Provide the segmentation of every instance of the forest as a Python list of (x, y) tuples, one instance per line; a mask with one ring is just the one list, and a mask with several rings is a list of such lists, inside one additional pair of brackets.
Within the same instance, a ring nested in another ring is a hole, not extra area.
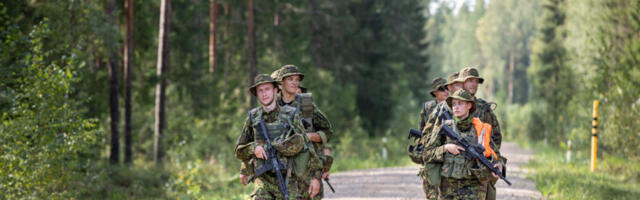
[[(632, 186), (640, 185), (640, 82), (640, 0), (402, 0), (310, 0), (306, 1), (284, 0), (179, 0), (137, 1), (129, 0), (67, 1), (16, 0), (0, 3), (0, 199), (247, 199), (252, 189), (241, 185), (238, 179), (240, 163), (232, 154), (248, 110), (258, 105), (248, 90), (256, 74), (271, 72), (287, 64), (297, 65), (305, 77), (301, 84), (314, 94), (314, 102), (327, 116), (333, 128), (334, 171), (410, 164), (406, 151), (406, 130), (418, 127), (418, 115), (423, 102), (433, 99), (429, 94), (431, 80), (470, 66), (478, 68), (485, 81), (480, 87), (479, 96), (498, 105), (496, 111), (505, 140), (558, 153), (573, 149), (576, 155), (570, 166), (587, 166), (591, 144), (593, 101), (600, 100), (598, 156), (604, 166), (597, 177)], [(553, 177), (556, 171), (533, 176), (546, 197), (572, 199)], [(599, 190), (640, 195), (640, 191), (598, 186)], [(383, 159), (379, 151), (384, 145), (389, 151), (389, 159)]]

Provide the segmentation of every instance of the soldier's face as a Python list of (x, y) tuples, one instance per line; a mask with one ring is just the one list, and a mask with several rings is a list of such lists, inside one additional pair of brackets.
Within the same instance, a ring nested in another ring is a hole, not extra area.
[(445, 90), (438, 90), (433, 92), (433, 93), (435, 96), (437, 102), (445, 101), (448, 96), (448, 90), (444, 89)]
[(288, 76), (283, 78), (282, 83), (283, 90), (290, 94), (295, 94), (298, 89), (299, 89), (300, 77), (299, 75), (291, 75), (293, 76)]
[(472, 106), (472, 103), (467, 101), (464, 101), (456, 99), (452, 99), (452, 103), (451, 101), (453, 111), (455, 116), (461, 119), (467, 117)]
[(461, 82), (456, 82), (454, 83), (453, 83), (447, 86), (448, 89), (451, 94), (452, 94), (461, 89), (463, 89), (463, 85), (465, 85)]
[(479, 82), (479, 79), (477, 78), (469, 78), (465, 81), (464, 85), (464, 89), (473, 95), (475, 95), (476, 94)]
[(259, 100), (262, 105), (267, 106), (271, 105), (272, 102), (273, 104), (274, 97), (277, 91), (277, 89), (275, 89), (274, 85), (270, 83), (260, 84), (256, 89), (256, 93)]

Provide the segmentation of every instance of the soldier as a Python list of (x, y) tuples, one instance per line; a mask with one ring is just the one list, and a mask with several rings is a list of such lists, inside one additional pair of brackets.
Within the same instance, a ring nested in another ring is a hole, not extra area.
[[(268, 75), (260, 74), (255, 77), (255, 84), (249, 88), (250, 93), (257, 97), (261, 105), (251, 110), (236, 144), (235, 151), (235, 156), (243, 162), (240, 180), (243, 185), (247, 184), (248, 176), (253, 175), (253, 169), (257, 169), (264, 164), (264, 160), (268, 159), (265, 149), (266, 142), (254, 127), (262, 120), (266, 123), (270, 140), (277, 151), (277, 155), (286, 161), (286, 170), (283, 171), (283, 175), (286, 179), (287, 186), (290, 199), (309, 199), (316, 196), (321, 186), (320, 180), (321, 176), (322, 162), (313, 149), (305, 147), (312, 145), (308, 137), (304, 134), (304, 130), (300, 116), (293, 107), (285, 106), (280, 106), (274, 101), (277, 90), (276, 82)], [(255, 179), (255, 189), (252, 195), (252, 199), (283, 199), (284, 197), (278, 186), (278, 180), (274, 172), (266, 172)]]
[(437, 104), (445, 101), (448, 96), (448, 91), (446, 83), (447, 83), (443, 78), (439, 77), (433, 79), (431, 83), (431, 88), (430, 95), (436, 99), (423, 103), (420, 115), (420, 130), (423, 130), (427, 123), (428, 118), (431, 113)]
[(455, 72), (448, 76), (446, 86), (449, 92), (449, 94), (452, 94), (461, 89), (463, 89), (463, 82), (460, 81), (459, 76), (459, 72)]
[(447, 125), (457, 134), (471, 143), (483, 146), (485, 150), (484, 154), (493, 161), (499, 163), (495, 166), (501, 169), (501, 164), (497, 160), (497, 156), (493, 150), (495, 144), (489, 139), (491, 135), (484, 135), (486, 129), (490, 133), (491, 125), (483, 122), (471, 115), (476, 109), (475, 103), (471, 94), (464, 90), (459, 90), (447, 98), (446, 103), (453, 114), (453, 119), (444, 121), (437, 120), (436, 124), (430, 133), (429, 140), (426, 144), (424, 155), (424, 162), (431, 164), (426, 167), (429, 184), (438, 185), (438, 199), (471, 199), (484, 200), (486, 196), (487, 183), (491, 175), (495, 176), (490, 170), (483, 166), (476, 159), (466, 160), (464, 156), (460, 154), (464, 149), (456, 144), (455, 140), (438, 134), (443, 125)]
[[(445, 101), (439, 101), (430, 107), (428, 112), (422, 112), (426, 113), (426, 121), (421, 115), (420, 127), (423, 133), (423, 135), (419, 141), (422, 145), (424, 147), (429, 140), (430, 134), (428, 134), (433, 127), (436, 120), (435, 110), (441, 110), (450, 111)], [(431, 184), (427, 181), (428, 177), (428, 170), (431, 166), (431, 164), (424, 162), (423, 157), (424, 152), (414, 151), (411, 157), (414, 162), (422, 164), (419, 174), (423, 180), (423, 189), (428, 200), (429, 199), (437, 199), (438, 195), (437, 187)], [(442, 98), (446, 99), (447, 96), (458, 90), (462, 89), (462, 83), (458, 79), (459, 72), (454, 72), (447, 77), (447, 81), (442, 86), (447, 92), (445, 97), (441, 92), (440, 94)]]
[[(424, 103), (423, 104), (419, 118), (420, 130), (423, 130), (425, 126), (428, 122), (428, 118), (435, 107), (438, 103), (445, 101), (448, 95), (448, 92), (445, 86), (446, 82), (442, 77), (437, 77), (431, 81), (431, 89), (430, 93), (432, 97), (435, 97), (435, 100), (431, 100)], [(422, 158), (421, 143), (422, 138), (413, 141), (413, 144), (410, 144), (408, 148), (409, 156), (414, 163), (423, 165)], [(436, 199), (436, 188), (429, 185), (427, 181), (423, 179), (423, 190), (427, 199)], [(426, 175), (423, 172), (423, 167), (421, 167), (418, 175), (422, 177)]]
[[(450, 112), (450, 110), (446, 104), (447, 103), (443, 101), (438, 103), (432, 108), (430, 109), (431, 111), (425, 122), (424, 126), (421, 120), (421, 128), (423, 132), (427, 132), (430, 130), (425, 130), (432, 128), (435, 121), (435, 112), (431, 112), (434, 110), (445, 110)], [(463, 81), (462, 83), (458, 77), (459, 73), (460, 72), (454, 72), (447, 77), (447, 81), (444, 85), (448, 92), (447, 96), (451, 95), (455, 92), (461, 89), (463, 89)], [(427, 136), (427, 133), (422, 135)], [(427, 141), (425, 140), (423, 139), (423, 141)]]
[[(303, 88), (301, 88), (300, 83), (304, 78), (304, 74), (300, 73), (297, 66), (292, 65), (285, 65), (279, 69), (277, 81), (281, 90), (281, 96), (276, 100), (279, 105), (283, 106), (285, 105), (298, 108), (299, 111), (303, 119), (310, 123), (306, 127), (306, 135), (309, 137), (313, 144), (314, 149), (319, 153), (323, 163), (323, 171), (322, 178), (325, 179), (330, 175), (330, 169), (333, 159), (330, 155), (331, 148), (330, 143), (333, 133), (330, 122), (317, 106), (313, 103), (310, 93), (299, 94), (298, 91), (302, 92)], [(323, 196), (324, 189), (321, 184), (320, 193), (315, 199), (321, 199)]]
[[(491, 140), (496, 144), (496, 148), (494, 149), (497, 154), (502, 162), (502, 163), (506, 163), (506, 158), (502, 157), (499, 151), (501, 146), (502, 136), (497, 118), (492, 109), (492, 105), (497, 105), (494, 103), (490, 103), (482, 99), (475, 96), (478, 88), (478, 85), (483, 83), (484, 79), (480, 77), (477, 69), (472, 67), (468, 67), (461, 70), (459, 80), (464, 83), (463, 88), (470, 93), (473, 97), (475, 102), (478, 109), (472, 114), (483, 122), (491, 124), (492, 128)], [(495, 200), (496, 198), (495, 184), (497, 181), (497, 179), (492, 179), (490, 183), (487, 187), (487, 200)]]

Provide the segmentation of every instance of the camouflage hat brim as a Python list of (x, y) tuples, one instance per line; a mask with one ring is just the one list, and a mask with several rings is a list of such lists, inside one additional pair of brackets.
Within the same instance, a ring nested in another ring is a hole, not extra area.
[(483, 84), (484, 80), (484, 78), (474, 76), (470, 76), (468, 77), (464, 77), (466, 78), (462, 79), (462, 82), (464, 82), (470, 78), (477, 78), (479, 83), (479, 84)]
[(300, 79), (301, 82), (304, 78), (304, 74), (296, 72), (297, 73), (285, 73), (278, 77), (278, 81), (283, 81), (284, 79), (285, 78), (289, 76), (299, 75)]
[(274, 88), (278, 89), (277, 82), (273, 81), (272, 82), (266, 81), (263, 82), (260, 82), (255, 84), (251, 87), (249, 89), (250, 93), (255, 96), (257, 96), (257, 92), (256, 90), (258, 86), (264, 84), (269, 83), (273, 84)]
[(249, 91), (252, 95), (257, 96), (256, 89), (259, 85), (270, 83), (277, 89), (277, 82), (267, 74), (258, 74), (254, 79), (254, 83), (249, 89)]
[[(454, 99), (458, 99), (458, 100), (470, 102), (472, 103), (472, 107), (469, 111), (469, 114), (471, 114), (475, 112), (476, 108), (476, 104), (472, 96), (467, 92), (463, 90), (460, 90), (449, 96), (446, 100), (447, 105), (453, 110), (452, 104), (452, 100)], [(466, 98), (462, 96), (467, 96)]]

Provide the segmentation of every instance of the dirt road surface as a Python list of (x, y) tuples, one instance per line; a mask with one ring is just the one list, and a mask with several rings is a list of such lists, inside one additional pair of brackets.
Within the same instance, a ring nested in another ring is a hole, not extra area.
[[(410, 199), (426, 199), (422, 190), (422, 180), (417, 176), (418, 166), (369, 169), (349, 171), (337, 173), (330, 176), (331, 183), (337, 192), (332, 194), (325, 182), (325, 199), (332, 200), (387, 200)], [(521, 200), (522, 199), (542, 199), (541, 193), (537, 190), (534, 182), (525, 178), (530, 171), (519, 166), (526, 164), (532, 157), (532, 152), (521, 148), (517, 144), (504, 142), (502, 146), (502, 154), (509, 159), (507, 166), (508, 170), (508, 178), (514, 185), (509, 186), (501, 180), (496, 184), (497, 190), (497, 199)]]

